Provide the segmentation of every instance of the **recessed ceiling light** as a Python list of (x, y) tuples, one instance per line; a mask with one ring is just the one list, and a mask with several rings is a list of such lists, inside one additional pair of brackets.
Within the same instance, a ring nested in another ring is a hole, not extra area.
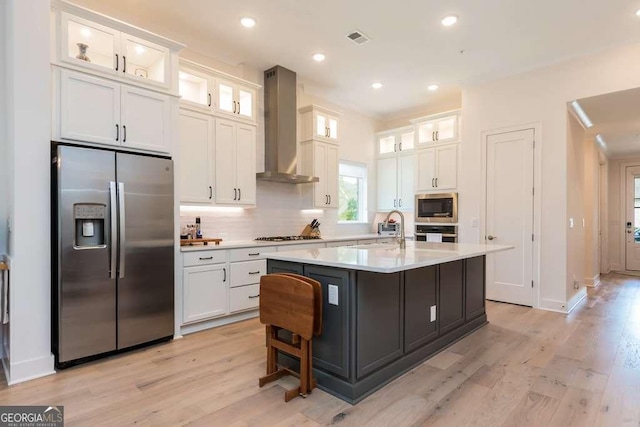
[(321, 53), (317, 53), (313, 55), (313, 59), (318, 62), (321, 62), (325, 60), (325, 55)]
[(80, 31), (82, 36), (87, 38), (91, 36), (91, 31), (87, 28), (82, 28)]
[(430, 91), (434, 91), (438, 90), (439, 86), (440, 85), (434, 84), (432, 84), (427, 87), (427, 89)]
[(145, 51), (144, 47), (140, 45), (136, 45), (135, 49), (136, 53), (141, 54), (143, 54)]
[(378, 89), (382, 88), (383, 84), (379, 82), (375, 82), (371, 85), (373, 89)]
[(451, 26), (458, 22), (458, 17), (454, 15), (450, 15), (445, 17), (441, 20), (443, 26)]
[(243, 17), (240, 21), (243, 26), (247, 28), (251, 28), (255, 26), (256, 24), (256, 23), (255, 19), (248, 17)]

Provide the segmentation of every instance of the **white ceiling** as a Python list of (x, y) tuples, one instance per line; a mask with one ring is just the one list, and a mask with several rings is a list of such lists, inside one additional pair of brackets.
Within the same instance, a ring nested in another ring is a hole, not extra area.
[(611, 157), (622, 157), (640, 154), (640, 88), (580, 99), (579, 103), (589, 118), (595, 125), (587, 130), (587, 135), (592, 136), (601, 134), (606, 144), (607, 154)]
[[(640, 20), (634, 13), (640, 2), (627, 0), (407, 0), (396, 2), (384, 0), (110, 0), (71, 0), (79, 4), (185, 43), (193, 50), (234, 65), (247, 64), (262, 70), (278, 64), (296, 71), (301, 79), (332, 101), (354, 106), (364, 112), (389, 118), (400, 112), (425, 107), (460, 93), (460, 86), (466, 83), (487, 80), (516, 73), (608, 47), (640, 40)], [(357, 28), (373, 40), (359, 47), (344, 36)], [(456, 26), (445, 28), (439, 22), (447, 14), (456, 14), (461, 18)], [(254, 17), (258, 23), (252, 30), (240, 26), (239, 19), (244, 16)], [(310, 58), (315, 52), (324, 52), (328, 58), (322, 63), (317, 63)], [(432, 82), (440, 83), (441, 89), (435, 93), (428, 92), (425, 87)], [(377, 91), (370, 88), (373, 81), (381, 81), (385, 86)]]

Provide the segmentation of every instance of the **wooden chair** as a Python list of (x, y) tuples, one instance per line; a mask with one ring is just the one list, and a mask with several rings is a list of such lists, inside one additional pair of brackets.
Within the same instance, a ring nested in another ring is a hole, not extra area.
[[(259, 387), (287, 375), (293, 375), (300, 378), (300, 386), (285, 392), (285, 403), (299, 395), (304, 397), (316, 387), (316, 382), (313, 378), (312, 361), (312, 337), (320, 335), (322, 330), (322, 291), (320, 283), (312, 279), (298, 275), (286, 273), (265, 275), (260, 280), (260, 322), (266, 325), (267, 365), (266, 371), (267, 375), (259, 379)], [(300, 359), (300, 370), (299, 374), (287, 368), (277, 366), (277, 358), (278, 350), (287, 353)], [(292, 333), (293, 339), (291, 343), (278, 338), (278, 332), (281, 328)]]

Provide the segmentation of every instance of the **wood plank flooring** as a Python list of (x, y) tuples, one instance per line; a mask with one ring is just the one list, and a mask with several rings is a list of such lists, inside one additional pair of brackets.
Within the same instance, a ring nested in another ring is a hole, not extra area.
[(286, 377), (259, 390), (257, 383), (265, 368), (264, 329), (256, 319), (187, 336), (169, 343), (67, 370), (55, 375), (10, 387), (0, 383), (0, 405), (64, 405), (67, 426), (119, 426), (123, 425), (164, 426), (309, 426), (328, 425), (351, 426), (605, 426), (640, 425), (640, 278), (609, 274), (598, 288), (589, 290), (589, 296), (569, 316), (512, 305), (489, 302), (487, 307), (490, 324), (455, 344), (354, 406), (316, 389), (307, 399), (297, 398), (287, 404), (283, 403), (283, 392), (296, 382)]

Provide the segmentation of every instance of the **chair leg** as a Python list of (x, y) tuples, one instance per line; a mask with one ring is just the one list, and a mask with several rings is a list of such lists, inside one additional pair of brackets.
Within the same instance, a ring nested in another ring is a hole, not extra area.
[(316, 382), (313, 376), (312, 347), (312, 340), (309, 340), (308, 343), (308, 364), (309, 380), (308, 378), (309, 393), (317, 386)]
[(308, 358), (309, 349), (308, 345), (309, 341), (301, 337), (300, 346), (301, 350), (300, 363), (300, 394), (305, 398), (309, 391), (309, 383), (308, 385), (309, 377), (309, 356)]

